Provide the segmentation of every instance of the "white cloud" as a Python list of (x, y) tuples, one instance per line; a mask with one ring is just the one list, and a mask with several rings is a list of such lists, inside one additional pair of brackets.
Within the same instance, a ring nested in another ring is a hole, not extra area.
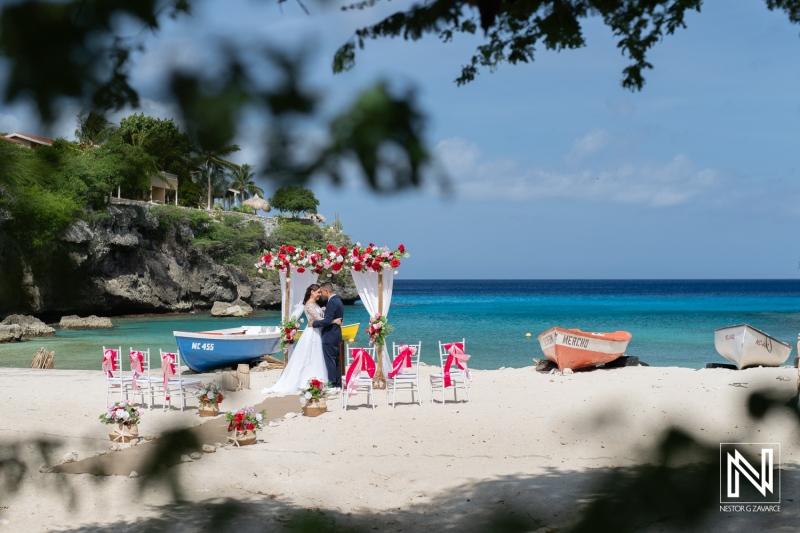
[(565, 160), (570, 163), (576, 163), (583, 159), (595, 154), (602, 150), (611, 144), (613, 137), (610, 133), (605, 130), (595, 130), (575, 140), (571, 152), (565, 156)]
[[(658, 207), (682, 204), (710, 189), (719, 179), (717, 172), (711, 169), (697, 169), (686, 155), (678, 154), (665, 164), (623, 164), (604, 169), (586, 168), (575, 170), (555, 170), (538, 167), (529, 167), (516, 159), (498, 159), (485, 161), (480, 150), (475, 144), (460, 138), (452, 138), (440, 142), (435, 148), (436, 154), (452, 179), (458, 194), (470, 199), (482, 200), (531, 201), (553, 198), (564, 198), (623, 204), (636, 204)], [(603, 143), (595, 138), (594, 144), (587, 141), (580, 150), (594, 149)]]

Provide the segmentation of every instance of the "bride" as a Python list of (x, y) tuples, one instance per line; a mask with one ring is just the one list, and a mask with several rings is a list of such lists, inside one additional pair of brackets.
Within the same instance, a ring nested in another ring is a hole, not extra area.
[[(315, 378), (325, 383), (329, 381), (322, 348), (320, 329), (312, 327), (314, 321), (324, 318), (324, 313), (316, 302), (321, 293), (319, 284), (312, 284), (307, 289), (303, 298), (304, 310), (308, 325), (303, 331), (281, 376), (274, 386), (260, 390), (264, 393), (292, 394), (307, 386), (310, 379)], [(335, 322), (341, 325), (341, 319), (336, 319)]]

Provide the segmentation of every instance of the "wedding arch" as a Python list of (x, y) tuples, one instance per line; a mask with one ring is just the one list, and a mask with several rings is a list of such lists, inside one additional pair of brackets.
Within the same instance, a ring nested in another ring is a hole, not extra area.
[(371, 317), (368, 332), (379, 356), (374, 379), (374, 388), (385, 389), (386, 381), (383, 369), (392, 367), (388, 352), (379, 330), (385, 327), (391, 303), (394, 277), (403, 259), (410, 257), (401, 243), (395, 250), (384, 247), (378, 247), (371, 243), (365, 247), (357, 243), (352, 247), (329, 244), (321, 250), (308, 250), (290, 245), (283, 245), (277, 250), (266, 252), (255, 265), (260, 274), (277, 270), (280, 278), (281, 289), (282, 345), (285, 345), (284, 362), (288, 362), (295, 333), (299, 327), (297, 320), (303, 309), (302, 299), (308, 286), (317, 282), (320, 277), (329, 278), (336, 274), (349, 270), (360, 298)]

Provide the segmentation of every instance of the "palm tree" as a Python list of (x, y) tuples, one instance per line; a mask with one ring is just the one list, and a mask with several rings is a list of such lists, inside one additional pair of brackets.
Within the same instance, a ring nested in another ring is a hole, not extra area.
[(258, 193), (263, 199), (264, 193), (262, 189), (256, 185), (254, 180), (255, 174), (251, 165), (247, 164), (243, 164), (232, 172), (232, 181), (230, 187), (239, 191), (242, 195), (244, 200), (244, 194), (246, 191), (250, 197)]
[(212, 182), (212, 171), (227, 168), (235, 171), (239, 166), (223, 158), (240, 150), (239, 145), (233, 144), (234, 145), (225, 146), (218, 149), (208, 148), (195, 148), (199, 165), (197, 165), (206, 171), (208, 196), (207, 209), (211, 210), (213, 189)]

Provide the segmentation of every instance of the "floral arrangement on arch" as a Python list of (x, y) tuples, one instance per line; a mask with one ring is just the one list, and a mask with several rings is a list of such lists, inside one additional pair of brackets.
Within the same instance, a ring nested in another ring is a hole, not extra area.
[(214, 381), (203, 384), (197, 384), (198, 389), (197, 393), (200, 403), (207, 403), (216, 406), (223, 401), (224, 397), (222, 390), (215, 381)]
[(266, 410), (256, 413), (253, 405), (241, 408), (234, 412), (225, 412), (226, 419), (229, 423), (228, 428), (228, 432), (236, 431), (238, 432), (259, 430), (263, 428), (263, 422), (266, 415)]
[(296, 317), (292, 316), (287, 319), (282, 321), (280, 325), (281, 331), (281, 337), (280, 348), (285, 349), (286, 347), (294, 344), (296, 336), (300, 327), (300, 323), (304, 321), (302, 318), (298, 320)]
[(401, 259), (411, 257), (406, 251), (404, 245), (400, 244), (396, 250), (392, 251), (387, 247), (376, 247), (372, 242), (368, 246), (362, 248), (360, 243), (356, 243), (350, 252), (350, 262), (352, 269), (358, 272), (363, 271), (379, 272), (384, 269), (396, 269), (401, 265)]
[(393, 330), (393, 326), (388, 325), (388, 321), (386, 317), (376, 313), (374, 316), (370, 318), (369, 326), (366, 331), (370, 337), (370, 346), (383, 346), (385, 339)]
[(99, 418), (102, 423), (107, 424), (115, 424), (132, 425), (140, 423), (141, 412), (136, 409), (130, 400), (116, 402), (108, 407), (107, 412), (101, 414)]
[(282, 245), (279, 250), (265, 252), (254, 265), (262, 275), (266, 271), (285, 271), (292, 269), (301, 273), (311, 269), (319, 275), (325, 274), (329, 277), (340, 272), (344, 269), (351, 268), (358, 272), (378, 272), (384, 269), (397, 269), (401, 264), (401, 259), (411, 257), (402, 244), (393, 251), (386, 247), (377, 247), (371, 243), (364, 248), (359, 242), (351, 248), (344, 246), (337, 247), (332, 244), (327, 244), (324, 250), (306, 250), (297, 248), (292, 245)]
[(318, 401), (319, 400), (327, 397), (329, 393), (329, 389), (330, 383), (323, 383), (322, 381), (312, 377), (308, 382), (307, 388), (299, 390), (300, 395), (302, 396), (301, 403), (305, 403), (314, 400)]

